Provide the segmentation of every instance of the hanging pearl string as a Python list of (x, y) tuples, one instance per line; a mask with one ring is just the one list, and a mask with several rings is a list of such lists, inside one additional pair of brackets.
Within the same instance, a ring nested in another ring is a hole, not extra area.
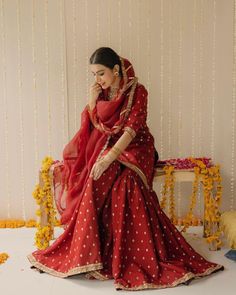
[(38, 179), (38, 170), (39, 160), (38, 141), (38, 106), (37, 87), (37, 83), (36, 64), (36, 58), (35, 39), (35, 28), (36, 24), (35, 15), (36, 10), (35, 5), (35, 0), (33, 0), (32, 5), (32, 19), (31, 23), (32, 31), (32, 44), (31, 42), (32, 51), (33, 79), (33, 98), (34, 106), (33, 104), (34, 110), (33, 108), (34, 118), (34, 151), (35, 157), (34, 155), (35, 171), (35, 183)]
[(109, 1), (108, 0), (107, 7), (107, 12), (108, 18), (107, 16), (108, 22), (108, 31), (107, 29), (108, 35), (108, 44), (110, 47), (111, 41), (111, 3), (113, 2)]
[(137, 38), (137, 59), (138, 63), (137, 64), (138, 68), (138, 72), (139, 74), (140, 65), (140, 61), (139, 63), (140, 59), (140, 1), (138, 1), (136, 6), (137, 8), (137, 36), (136, 34)]
[[(203, 75), (202, 76), (203, 70), (203, 42), (202, 37), (204, 28), (203, 23), (203, 0), (201, 0), (200, 5), (200, 23), (198, 32), (199, 42), (199, 90), (198, 101), (199, 105), (198, 110), (199, 108), (197, 124), (198, 128), (198, 137), (197, 135), (198, 141), (198, 154), (201, 158), (202, 150), (202, 107), (203, 93), (202, 89)], [(202, 216), (202, 201), (200, 187), (201, 189), (201, 185), (199, 182), (198, 186), (197, 203), (197, 213), (198, 217)]]
[(234, 210), (235, 209), (234, 205), (235, 189), (235, 165), (234, 167), (235, 161), (235, 115), (236, 95), (236, 0), (234, 0), (234, 5), (233, 10), (234, 8), (233, 15), (233, 71), (232, 75), (233, 80), (232, 99), (232, 119), (231, 146), (231, 169), (230, 188), (231, 192), (230, 197), (230, 210)]
[[(88, 17), (88, 4), (87, 0), (85, 0), (85, 30), (85, 34), (86, 50), (86, 60), (87, 62), (89, 59), (89, 42), (88, 25), (89, 20)], [(86, 61), (86, 98), (87, 97), (88, 99), (89, 95), (89, 76), (88, 65)]]
[[(150, 7), (150, 1), (148, 1), (147, 4), (147, 14), (146, 23), (147, 41), (147, 90), (149, 94), (150, 92), (150, 55), (151, 57), (150, 50), (150, 20), (151, 16)], [(148, 114), (149, 112), (149, 99), (148, 101)]]
[(100, 9), (99, 11), (100, 5), (99, 0), (97, 0), (96, 5), (96, 34), (97, 44), (100, 44), (100, 25), (99, 21), (100, 15)]
[(164, 86), (163, 71), (164, 65), (164, 58), (163, 54), (164, 50), (163, 40), (164, 28), (163, 29), (164, 24), (163, 7), (163, 0), (161, 0), (160, 13), (160, 159), (163, 159), (163, 149), (164, 151), (163, 144), (163, 106), (164, 100), (163, 96)]
[[(179, 42), (178, 49), (178, 58), (179, 62), (178, 71), (178, 157), (180, 158), (182, 155), (182, 100), (183, 96), (182, 91), (182, 76), (183, 70), (182, 71), (183, 63), (182, 65), (183, 56), (182, 58), (183, 50), (182, 51), (183, 43), (183, 25), (182, 20), (183, 22), (183, 4), (182, 0), (181, 0), (179, 6), (179, 37), (178, 44)], [(180, 203), (181, 199), (181, 186), (179, 182), (178, 181), (177, 187), (177, 191), (178, 209), (178, 213), (177, 211), (178, 217), (182, 215)]]
[(49, 88), (49, 53), (48, 34), (48, 0), (45, 0), (44, 5), (44, 27), (45, 47), (45, 57), (46, 75), (46, 79), (47, 99), (47, 104), (48, 130), (48, 151), (49, 155), (52, 155), (52, 151), (51, 134), (51, 98)]
[(132, 53), (131, 49), (133, 45), (132, 41), (133, 42), (131, 35), (132, 27), (132, 20), (131, 11), (132, 9), (131, 0), (129, 0), (128, 5), (128, 24), (129, 40), (129, 58), (133, 57), (132, 56), (131, 51)]
[(191, 150), (191, 156), (194, 157), (195, 157), (195, 138), (196, 118), (196, 0), (194, 0), (193, 15), (192, 23), (193, 27), (193, 47), (192, 54), (193, 58), (192, 75), (192, 129), (192, 136), (191, 141), (192, 145)]
[(172, 3), (170, 0), (169, 5), (169, 15), (168, 20), (169, 38), (169, 42), (168, 61), (168, 73), (169, 71), (168, 78), (168, 145), (167, 158), (170, 158), (171, 156), (171, 150), (172, 136), (171, 132), (172, 120), (172, 88), (173, 84), (172, 79), (172, 59), (173, 55), (172, 50), (173, 45), (172, 42), (172, 35), (173, 37), (172, 31), (173, 27), (172, 22), (172, 16), (173, 18), (172, 11)]
[(118, 32), (119, 38), (119, 51), (121, 54), (122, 50), (122, 42), (121, 35), (122, 37), (121, 24), (121, 1), (119, 0), (118, 3), (118, 24), (119, 34)]
[(77, 107), (78, 109), (77, 103), (78, 95), (77, 90), (77, 86), (78, 82), (77, 75), (76, 67), (80, 68), (79, 67), (77, 58), (76, 41), (76, 32), (77, 24), (76, 11), (77, 13), (76, 6), (76, 2), (77, 1), (73, 0), (72, 5), (73, 9), (72, 14), (73, 21), (72, 28), (72, 33), (73, 39), (72, 43), (73, 49), (73, 62), (72, 66), (73, 76), (73, 85), (74, 83), (73, 90), (74, 90), (73, 95), (73, 101), (74, 109), (73, 107), (74, 115), (74, 131), (76, 131), (78, 127), (78, 118)]
[[(64, 0), (60, 0), (60, 22), (61, 32), (63, 32), (59, 35), (61, 36), (60, 43), (60, 53), (61, 51), (60, 58), (61, 79), (61, 113), (62, 127), (62, 131), (63, 147), (68, 141), (68, 127), (69, 129), (68, 120), (68, 115), (67, 98), (67, 94), (65, 86), (66, 85), (65, 70), (65, 62), (66, 64), (64, 52), (65, 46), (65, 40), (66, 40), (65, 36), (66, 32), (65, 25), (65, 4)], [(76, 61), (75, 60), (76, 64), (78, 67), (77, 59)]]
[(202, 36), (204, 32), (203, 19), (203, 0), (201, 0), (200, 5), (200, 23), (198, 35), (199, 35), (199, 97), (198, 95), (199, 109), (200, 110), (198, 113), (199, 116), (198, 121), (198, 155), (201, 156), (202, 154), (202, 143), (203, 145), (202, 138), (202, 114), (201, 109), (202, 111), (203, 93), (203, 40)]
[(215, 63), (216, 65), (215, 57), (216, 59), (216, 23), (216, 0), (214, 0), (213, 3), (213, 32), (212, 51), (212, 84), (211, 82), (212, 89), (211, 106), (212, 104), (211, 121), (211, 157), (214, 161), (214, 157), (215, 137), (215, 105), (216, 89), (215, 80), (216, 74), (215, 76), (216, 69)]
[(20, 168), (21, 190), (21, 196), (22, 212), (22, 216), (23, 220), (26, 220), (25, 199), (25, 193), (24, 164), (24, 134), (23, 113), (22, 84), (23, 84), (22, 77), (22, 42), (21, 21), (21, 11), (20, 0), (18, 0), (17, 3), (17, 38), (18, 60), (18, 64), (17, 68), (18, 76), (18, 92), (19, 112), (20, 120), (19, 124), (20, 144)]
[(183, 68), (182, 62), (183, 58), (182, 57), (183, 51), (182, 53), (183, 41), (183, 26), (182, 22), (183, 18), (182, 7), (183, 3), (182, 0), (180, 1), (179, 10), (179, 37), (178, 44), (179, 42), (178, 51), (178, 58), (179, 62), (178, 71), (178, 157), (180, 158), (182, 155), (182, 129), (182, 95), (183, 97), (182, 90), (182, 66)]
[[(160, 159), (163, 159), (163, 116), (163, 100), (164, 102), (163, 95), (164, 82), (163, 77), (163, 53), (164, 49), (163, 42), (163, 28), (164, 24), (163, 9), (163, 0), (161, 0), (160, 7), (160, 142), (159, 155)], [(163, 190), (163, 183), (161, 183), (160, 188), (159, 194), (161, 195), (161, 193)]]
[(5, 158), (5, 163), (4, 167), (5, 175), (6, 190), (6, 194), (5, 198), (7, 206), (7, 218), (11, 218), (11, 193), (9, 175), (9, 132), (8, 128), (9, 124), (8, 112), (7, 93), (6, 83), (7, 79), (6, 68), (6, 42), (5, 13), (5, 9), (4, 0), (1, 0), (0, 14), (1, 16), (1, 28), (0, 33), (1, 31), (2, 47), (2, 62), (3, 68), (2, 66), (3, 80), (3, 94), (4, 126), (4, 136)]

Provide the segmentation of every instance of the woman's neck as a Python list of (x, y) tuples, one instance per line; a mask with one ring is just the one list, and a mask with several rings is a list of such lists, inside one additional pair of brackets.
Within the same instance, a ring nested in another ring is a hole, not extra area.
[(119, 88), (121, 78), (119, 75), (111, 85), (110, 88), (112, 91)]

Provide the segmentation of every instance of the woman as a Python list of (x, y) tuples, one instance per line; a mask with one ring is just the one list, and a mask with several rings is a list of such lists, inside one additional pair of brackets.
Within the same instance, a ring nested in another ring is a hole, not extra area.
[(172, 287), (182, 283), (188, 284), (193, 278), (203, 277), (219, 270), (223, 270), (223, 266), (207, 261), (190, 246), (161, 209), (156, 194), (152, 188), (155, 162), (159, 159), (154, 146), (154, 139), (146, 125), (147, 111), (147, 91), (143, 85), (138, 82), (131, 64), (127, 59), (120, 57), (110, 48), (103, 47), (96, 50), (90, 58), (91, 71), (95, 77), (95, 82), (92, 86), (89, 102), (82, 114), (81, 127), (78, 132), (65, 148), (63, 154), (63, 165), (54, 169), (54, 195), (65, 231), (48, 249), (34, 252), (27, 257), (35, 268), (59, 277), (66, 277), (81, 273), (86, 273), (86, 278), (103, 280), (114, 279), (116, 289), (135, 290)]

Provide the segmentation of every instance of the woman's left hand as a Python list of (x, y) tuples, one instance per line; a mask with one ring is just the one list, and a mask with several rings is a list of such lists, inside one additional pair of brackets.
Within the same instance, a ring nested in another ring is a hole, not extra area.
[(102, 158), (100, 159), (94, 164), (90, 173), (90, 176), (92, 176), (94, 180), (97, 180), (102, 174), (109, 166), (110, 165), (109, 161), (105, 160)]

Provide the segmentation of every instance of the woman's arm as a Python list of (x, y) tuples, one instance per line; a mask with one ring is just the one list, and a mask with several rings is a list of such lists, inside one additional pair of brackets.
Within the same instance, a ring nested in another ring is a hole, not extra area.
[(110, 160), (112, 162), (117, 159), (120, 154), (125, 150), (130, 143), (134, 137), (134, 136), (130, 135), (132, 134), (126, 130), (125, 130), (121, 137), (119, 139), (116, 143), (107, 154), (104, 158), (104, 159), (108, 161)]
[(112, 162), (116, 160), (119, 156), (127, 147), (130, 143), (134, 137), (134, 135), (130, 132), (126, 130), (125, 130), (121, 137), (119, 139), (116, 143), (107, 154), (96, 162), (93, 167), (91, 171), (91, 175), (95, 181), (96, 180), (102, 175), (102, 174), (110, 165)]

